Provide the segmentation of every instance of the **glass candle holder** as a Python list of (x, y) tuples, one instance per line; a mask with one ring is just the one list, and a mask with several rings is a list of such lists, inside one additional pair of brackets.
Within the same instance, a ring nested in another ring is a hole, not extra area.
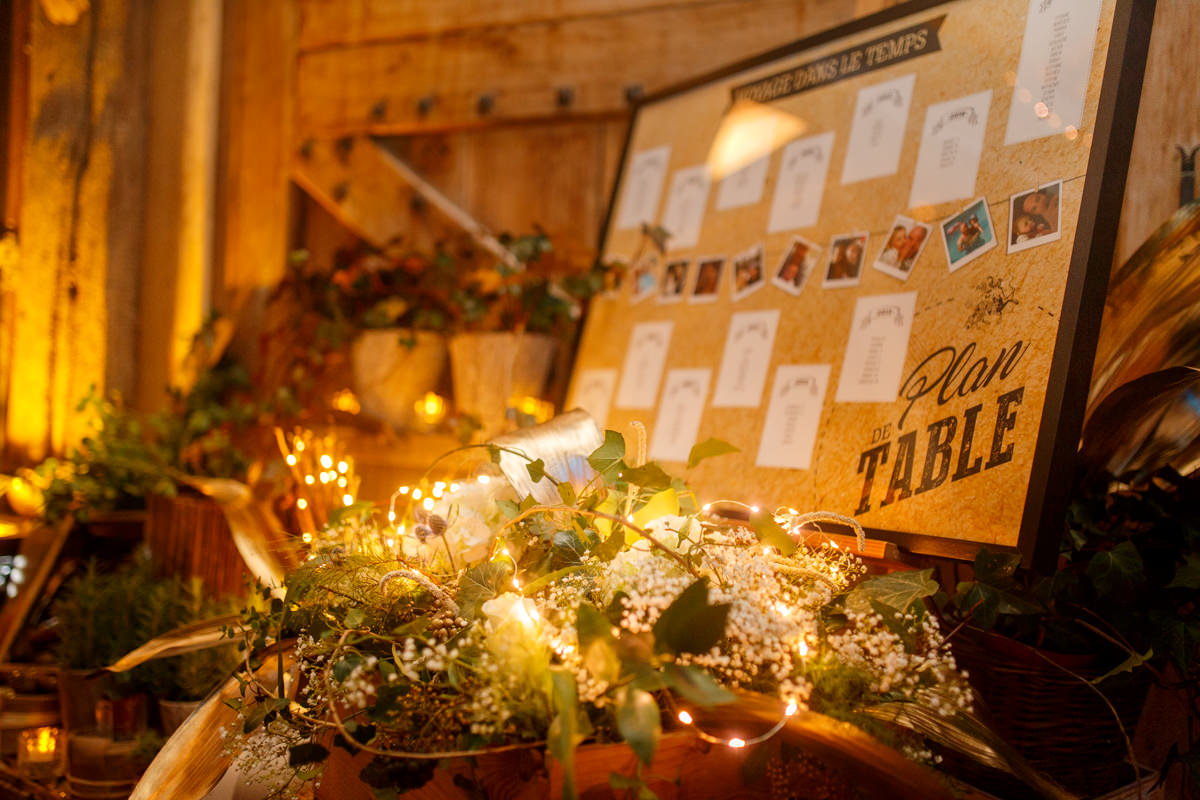
[(19, 735), (17, 758), (18, 769), (35, 781), (51, 781), (61, 773), (62, 753), (65, 741), (59, 728), (55, 727), (40, 727), (21, 731)]

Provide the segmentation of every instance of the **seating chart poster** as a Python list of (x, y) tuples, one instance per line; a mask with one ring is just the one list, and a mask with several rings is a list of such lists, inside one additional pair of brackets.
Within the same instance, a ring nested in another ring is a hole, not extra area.
[[(855, 517), (874, 534), (918, 551), (969, 558), (981, 545), (1022, 551), (1030, 564), (1051, 552), (1079, 429), (1113, 245), (1103, 232), (1115, 227), (1138, 97), (1149, 27), (1145, 5), (1123, 0), (916, 0), (648, 98), (635, 110), (600, 254), (625, 276), (591, 306), (577, 357), (571, 401), (604, 407), (608, 427), (627, 433), (635, 420), (648, 426), (653, 455), (678, 470), (692, 444), (713, 436), (732, 442), (741, 452), (700, 464), (689, 477), (704, 501), (733, 499), (753, 505), (831, 511)], [(596, 400), (597, 374), (615, 397)]]

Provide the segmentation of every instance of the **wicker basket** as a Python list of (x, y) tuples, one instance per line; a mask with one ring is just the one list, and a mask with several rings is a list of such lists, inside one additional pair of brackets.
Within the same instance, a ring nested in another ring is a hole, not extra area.
[[(1094, 657), (1042, 652), (1000, 635), (964, 627), (951, 641), (958, 665), (970, 672), (970, 681), (989, 708), (997, 732), (1013, 745), (1030, 763), (1074, 793), (1092, 797), (1127, 782), (1132, 773), (1127, 764), (1127, 745), (1113, 714), (1094, 688), (1065, 671), (1089, 680), (1103, 674)], [(1130, 740), (1149, 687), (1149, 678), (1144, 670), (1107, 679), (1100, 688), (1117, 711)]]
[(244, 595), (247, 570), (234, 541), (223, 512), (216, 502), (206, 497), (182, 493), (175, 497), (149, 496), (147, 505), (146, 540), (153, 561), (160, 574), (186, 578), (197, 577), (202, 579), (207, 590), (215, 595)]

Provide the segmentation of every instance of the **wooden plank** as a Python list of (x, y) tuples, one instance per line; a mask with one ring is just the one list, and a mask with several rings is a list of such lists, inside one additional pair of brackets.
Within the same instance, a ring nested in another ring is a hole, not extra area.
[(104, 387), (110, 355), (108, 351), (109, 275), (118, 270), (137, 270), (127, 258), (140, 236), (139, 218), (125, 218), (131, 193), (139, 194), (143, 155), (133, 152), (140, 116), (125, 117), (133, 107), (127, 93), (136, 89), (137, 60), (128, 56), (136, 45), (140, 0), (115, 0), (93, 8), (71, 26), (55, 26), (45, 16), (40, 4), (32, 5), (29, 29), (28, 119), (24, 139), (19, 216), (20, 259), (4, 276), (13, 293), (13, 320), (5, 446), (8, 460), (37, 460), (85, 434), (89, 420), (75, 412), (76, 402), (93, 387)]
[(140, 313), (142, 330), (139, 343), (137, 406), (148, 411), (165, 403), (164, 387), (179, 384), (190, 342), (209, 311), (209, 278), (212, 255), (221, 24), (220, 5), (206, 0), (188, 0), (174, 3), (154, 3), (150, 55), (150, 114), (146, 153), (148, 176), (142, 263), (147, 266), (142, 275)]
[(235, 352), (248, 362), (253, 362), (267, 293), (284, 276), (290, 244), (291, 197), (289, 183), (296, 32), (296, 8), (292, 0), (225, 0), (221, 70), (221, 126), (213, 297), (215, 307), (236, 320)]
[(1200, 4), (1190, 0), (1158, 0), (1132, 149), (1114, 263), (1122, 264), (1179, 205), (1180, 158), (1176, 146), (1190, 150), (1200, 145), (1200, 82), (1193, 78), (1200, 73), (1200, 54), (1195, 45), (1195, 33), (1200, 30)]
[(23, 156), (24, 138), (27, 128), (29, 65), (28, 49), (30, 0), (13, 0), (0, 12), (3, 16), (0, 32), (0, 127), (4, 148), (0, 155), (0, 185), (2, 189), (3, 225), (5, 231), (16, 230), (18, 223), (21, 187), (21, 165)]
[[(692, 7), (657, 8), (638, 13), (471, 31), (399, 41), (381, 42), (302, 53), (297, 66), (297, 125), (303, 136), (340, 135), (353, 132), (398, 133), (443, 130), (508, 120), (560, 118), (566, 115), (621, 115), (627, 108), (625, 88), (638, 85), (647, 93), (747, 56), (793, 41), (838, 17), (849, 17), (855, 9), (812, 0), (807, 5), (790, 0), (760, 0), (748, 14), (743, 0), (724, 0)], [(556, 88), (567, 87), (575, 93), (568, 109), (557, 106)], [(481, 115), (476, 104), (485, 93), (494, 99), (490, 112)], [(426, 114), (418, 105), (427, 97), (435, 98)]]
[[(301, 51), (333, 46), (447, 33), (471, 29), (494, 29), (498, 27), (624, 14), (663, 8), (686, 8), (713, 4), (721, 0), (506, 0), (500, 3), (493, 0), (349, 0), (299, 0), (300, 17), (299, 46)], [(752, 13), (756, 0), (744, 0), (743, 5)]]

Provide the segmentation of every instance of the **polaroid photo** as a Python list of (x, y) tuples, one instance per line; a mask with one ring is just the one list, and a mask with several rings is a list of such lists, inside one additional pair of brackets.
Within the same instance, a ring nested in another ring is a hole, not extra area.
[(603, 263), (604, 267), (602, 297), (615, 300), (620, 297), (626, 273), (629, 268), (629, 258), (621, 256), (608, 256)]
[(1008, 241), (1008, 254), (1060, 240), (1062, 180), (1045, 184), (1035, 189), (1012, 196), (1010, 202)]
[(941, 226), (949, 270), (954, 272), (997, 246), (997, 242), (986, 199), (980, 197), (956, 215), (942, 222)]
[(732, 271), (733, 288), (732, 295), (734, 301), (740, 301), (765, 285), (765, 265), (763, 244), (759, 243), (734, 257)]
[(689, 303), (704, 303), (715, 302), (719, 297), (722, 278), (726, 260), (723, 256), (712, 256), (697, 258), (697, 267), (695, 271), (695, 279), (688, 299)]
[(897, 215), (881, 250), (874, 263), (875, 269), (902, 280), (907, 280), (913, 268), (932, 232), (932, 225), (919, 222), (903, 215)]
[(831, 241), (826, 271), (821, 288), (837, 288), (857, 286), (860, 281), (869, 235), (866, 231), (834, 236)]
[(798, 296), (815, 268), (821, 247), (796, 235), (782, 260), (772, 280), (772, 284), (790, 294)]
[(663, 271), (657, 299), (657, 303), (664, 304), (677, 303), (682, 301), (687, 283), (689, 260), (675, 260), (667, 263)]
[(632, 271), (631, 290), (631, 302), (637, 303), (655, 294), (658, 289), (658, 256), (652, 253), (642, 257), (634, 267)]

